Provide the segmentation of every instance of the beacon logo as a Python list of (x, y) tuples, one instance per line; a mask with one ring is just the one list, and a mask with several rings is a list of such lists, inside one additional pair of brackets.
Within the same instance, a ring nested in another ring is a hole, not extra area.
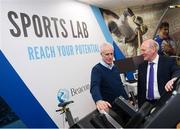
[(70, 97), (69, 96), (69, 91), (66, 89), (60, 89), (57, 94), (57, 98), (60, 103), (62, 103), (68, 101)]

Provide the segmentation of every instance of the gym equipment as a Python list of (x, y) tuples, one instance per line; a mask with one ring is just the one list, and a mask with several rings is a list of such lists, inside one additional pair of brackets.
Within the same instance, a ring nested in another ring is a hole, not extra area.
[(70, 127), (74, 125), (75, 123), (70, 110), (71, 109), (67, 108), (67, 104), (68, 105), (74, 102), (75, 101), (66, 101), (68, 102), (63, 102), (58, 104), (58, 107), (62, 107), (59, 109), (55, 111), (58, 112), (60, 111), (61, 113), (60, 114), (66, 113), (65, 114), (65, 118), (67, 121)]
[(128, 122), (125, 126), (127, 128), (132, 128), (130, 127), (137, 128), (175, 128), (176, 126), (180, 121), (180, 103), (179, 105), (180, 99), (180, 77), (179, 77), (174, 84), (174, 88), (175, 86), (176, 88), (172, 93), (170, 92), (165, 92), (163, 96), (160, 99), (155, 105), (151, 105), (149, 102), (145, 102), (141, 108), (138, 111)]
[[(180, 77), (175, 81), (174, 86), (176, 89), (172, 92), (165, 92), (164, 94), (156, 104), (154, 105), (148, 102), (145, 102), (140, 109), (138, 109), (134, 106), (129, 103), (129, 101), (120, 96), (120, 97), (116, 98), (112, 107), (108, 112), (95, 110), (85, 117), (73, 125), (72, 124), (72, 122), (70, 122), (72, 126), (69, 126), (72, 128), (122, 128), (120, 129), (127, 128), (173, 128), (177, 127), (180, 122), (180, 103), (179, 105), (180, 99)], [(68, 104), (63, 104), (62, 108), (63, 107)]]
[(162, 97), (155, 108), (155, 109), (148, 117), (148, 118), (142, 126), (144, 128), (175, 128), (176, 126), (180, 121), (180, 103), (179, 105), (180, 99), (180, 77), (178, 77), (176, 81), (174, 83), (175, 90), (171, 93), (171, 95), (169, 99), (163, 103), (161, 103), (162, 98), (163, 99), (165, 99), (166, 95)]

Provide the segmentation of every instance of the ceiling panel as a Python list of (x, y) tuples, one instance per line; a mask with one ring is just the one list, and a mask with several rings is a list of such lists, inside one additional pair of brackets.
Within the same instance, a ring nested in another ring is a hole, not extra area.
[(117, 9), (129, 7), (136, 6), (140, 6), (153, 4), (165, 2), (169, 1), (171, 0), (77, 0), (88, 4), (94, 5), (101, 8), (110, 9), (112, 10)]

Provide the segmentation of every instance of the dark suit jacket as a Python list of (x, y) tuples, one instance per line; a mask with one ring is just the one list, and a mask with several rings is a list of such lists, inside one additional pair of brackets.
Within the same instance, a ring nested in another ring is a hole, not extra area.
[[(159, 56), (159, 58), (157, 72), (158, 89), (161, 97), (164, 92), (165, 92), (165, 85), (168, 81), (174, 77), (180, 76), (180, 67), (177, 66), (175, 61), (176, 60), (171, 57)], [(145, 61), (139, 65), (138, 70), (138, 102), (138, 106), (141, 107), (142, 105), (146, 100), (146, 90), (147, 72), (148, 63), (149, 62)]]

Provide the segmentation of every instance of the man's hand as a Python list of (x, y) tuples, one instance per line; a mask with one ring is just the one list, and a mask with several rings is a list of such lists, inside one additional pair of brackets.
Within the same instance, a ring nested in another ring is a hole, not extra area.
[(172, 91), (174, 82), (175, 82), (177, 78), (176, 77), (172, 79), (167, 82), (165, 86), (165, 89), (167, 92)]
[(172, 55), (176, 54), (176, 52), (175, 48), (174, 48), (168, 43), (166, 43), (168, 42), (164, 40), (162, 46), (162, 48), (163, 52), (164, 52), (168, 55)]
[(166, 52), (171, 52), (172, 48), (170, 44), (166, 43), (165, 42), (162, 46), (162, 50)]
[(99, 99), (96, 103), (96, 106), (99, 111), (102, 110), (108, 111), (110, 107), (111, 108), (112, 107), (110, 103), (106, 101), (100, 100)]

